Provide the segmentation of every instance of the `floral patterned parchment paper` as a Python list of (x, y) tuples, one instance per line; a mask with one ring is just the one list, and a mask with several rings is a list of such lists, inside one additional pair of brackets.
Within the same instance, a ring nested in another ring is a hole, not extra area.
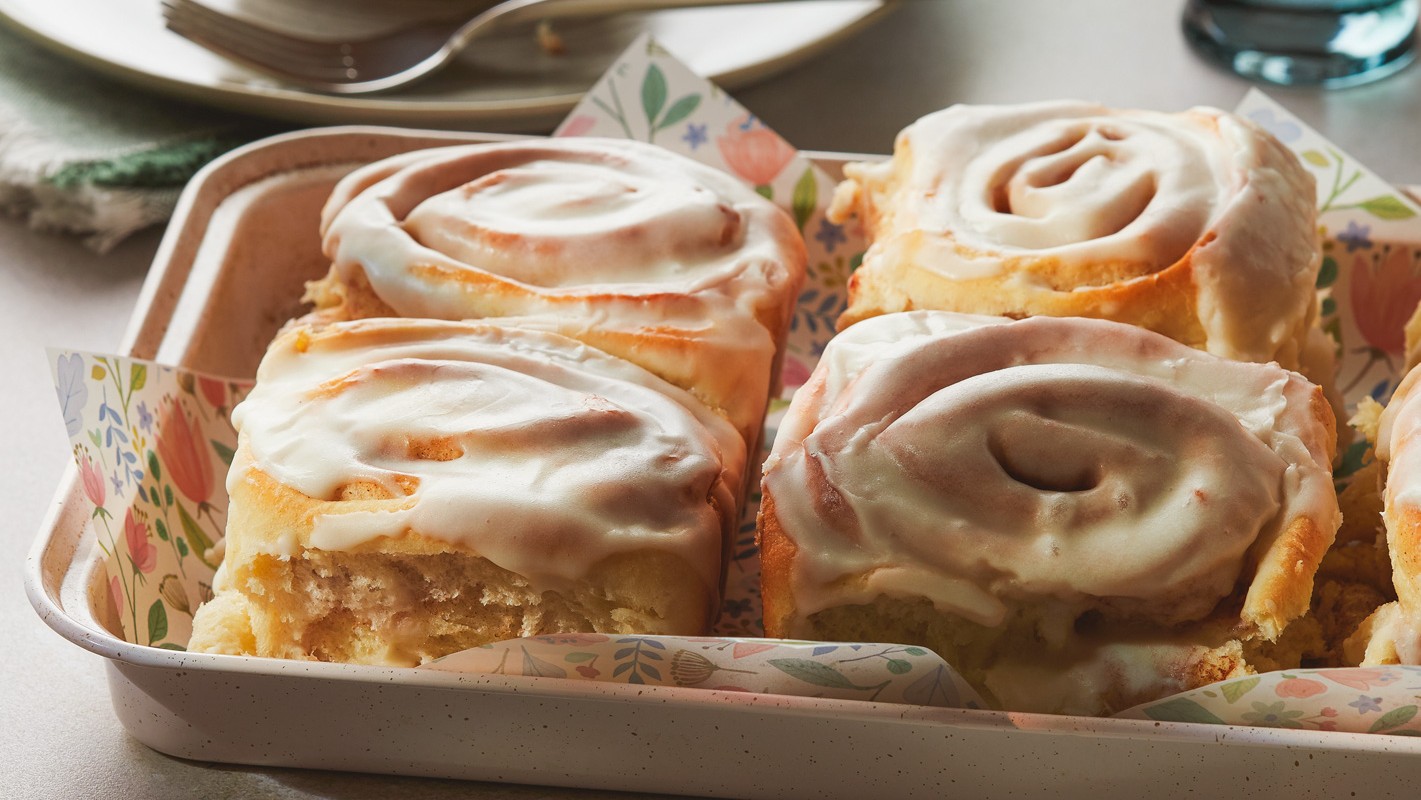
[[(181, 651), (190, 632), (191, 612), (208, 596), (227, 509), (222, 479), (236, 441), (227, 416), (249, 385), (106, 355), (52, 351), (55, 386), (93, 520), (109, 587), (104, 622), (128, 641)], [(835, 644), (761, 639), (754, 495), (741, 521), (720, 622), (712, 638), (580, 634), (534, 637), (489, 645), (445, 657), (423, 668), (974, 708), (983, 702), (947, 664), (925, 648), (896, 644)], [(783, 373), (785, 387), (767, 423), (766, 447), (787, 400), (814, 368), (845, 301), (845, 284), (864, 251), (861, 231), (829, 223), (823, 216), (834, 187), (830, 178), (720, 89), (696, 75), (647, 37), (633, 44), (557, 130), (557, 136), (597, 135), (649, 140), (737, 175), (792, 214), (809, 247), (809, 277), (795, 313)], [(1413, 203), (1256, 90), (1237, 108), (1288, 143), (1318, 177), (1326, 255), (1320, 280), (1325, 328), (1337, 343), (1349, 405), (1365, 395), (1385, 399), (1397, 382), (1402, 343), (1396, 333), (1421, 295), (1421, 217)], [(1149, 719), (1406, 734), (1415, 729), (1421, 668), (1392, 667), (1381, 669), (1293, 670), (1224, 682), (1129, 710), (1120, 716)], [(1361, 450), (1352, 451), (1338, 474), (1344, 479), (1360, 462)]]

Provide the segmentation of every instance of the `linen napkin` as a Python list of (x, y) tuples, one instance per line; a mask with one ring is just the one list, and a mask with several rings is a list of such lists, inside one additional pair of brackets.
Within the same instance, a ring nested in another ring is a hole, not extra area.
[(154, 95), (104, 76), (53, 54), (0, 25), (0, 213), (21, 219), (34, 229), (81, 236), (87, 245), (103, 253), (133, 232), (168, 219), (184, 184), (204, 163), (238, 145), (277, 130), (278, 125)]

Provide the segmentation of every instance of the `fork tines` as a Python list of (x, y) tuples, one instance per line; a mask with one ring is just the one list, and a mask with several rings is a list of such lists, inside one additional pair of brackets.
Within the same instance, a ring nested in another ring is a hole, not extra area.
[(336, 81), (355, 79), (354, 59), (349, 46), (336, 41), (320, 41), (297, 37), (225, 14), (193, 0), (162, 0), (162, 12), (167, 28), (203, 47), (258, 70), (283, 76)]

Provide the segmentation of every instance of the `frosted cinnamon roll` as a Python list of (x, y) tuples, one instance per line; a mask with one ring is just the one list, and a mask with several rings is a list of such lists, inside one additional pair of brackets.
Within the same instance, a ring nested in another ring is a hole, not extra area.
[(1398, 599), (1378, 608), (1348, 643), (1349, 660), (1365, 665), (1386, 664), (1421, 664), (1421, 437), (1421, 369), (1413, 368), (1404, 378), (1381, 415), (1374, 452), (1384, 471), (1383, 490), (1385, 541), (1391, 564), (1391, 579)]
[(1300, 656), (1272, 646), (1308, 608), (1313, 575), (1340, 522), (1330, 469), (1335, 437), (1333, 413), (1315, 385), (1275, 366), (1221, 360), (1140, 328), (1106, 321), (1039, 317), (1021, 321), (941, 312), (907, 312), (868, 319), (837, 335), (787, 411), (764, 471), (760, 521), (765, 627), (770, 636), (853, 641), (898, 641), (930, 646), (1007, 709), (1098, 714)]
[(216, 598), (197, 612), (190, 649), (209, 652), (408, 666), (489, 641), (556, 632), (702, 634), (718, 609), (726, 544), (737, 522), (737, 497), (745, 468), (745, 445), (730, 424), (690, 396), (637, 366), (556, 334), (469, 323), (424, 320), (374, 319), (287, 330), (274, 342), (259, 368), (256, 387), (234, 413), (240, 441), (228, 480), (231, 503), (224, 558), (216, 579)]
[(329, 277), (311, 286), (308, 296), (328, 320), (392, 315), (447, 319), (518, 318), (517, 325), (553, 330), (633, 361), (725, 412), (749, 442), (757, 440), (778, 359), (805, 270), (804, 243), (787, 214), (730, 176), (654, 146), (637, 142), (578, 138), (450, 147), (408, 153), (358, 169), (337, 185), (323, 213), (324, 250), (333, 263)]
[(1325, 384), (1332, 381), (1332, 350), (1317, 328), (1315, 283), (1321, 261), (1314, 179), (1276, 138), (1244, 119), (1203, 107), (1179, 114), (1116, 110), (1077, 101), (1009, 106), (957, 106), (923, 117), (900, 133), (891, 161), (849, 166), (831, 215), (841, 220), (857, 210), (871, 242), (860, 269), (851, 277), (849, 306), (839, 328), (877, 314), (918, 308), (1021, 317), (1040, 315), (1104, 318), (1138, 325), (1222, 357), (1253, 362), (1275, 361)]

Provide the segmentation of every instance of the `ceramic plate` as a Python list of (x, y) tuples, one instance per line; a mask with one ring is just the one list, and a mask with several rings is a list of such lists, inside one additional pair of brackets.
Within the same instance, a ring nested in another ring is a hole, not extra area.
[[(0, 21), (53, 50), (109, 74), (152, 89), (227, 108), (315, 124), (372, 123), (492, 130), (527, 129), (552, 125), (567, 112), (624, 48), (644, 30), (700, 74), (730, 89), (798, 63), (870, 22), (893, 5), (893, 0), (811, 0), (623, 15), (595, 20), (560, 20), (553, 28), (567, 45), (564, 55), (549, 55), (539, 46), (530, 27), (510, 28), (475, 42), (458, 62), (425, 82), (391, 94), (356, 97), (329, 96), (295, 89), (235, 65), (164, 29), (158, 0), (0, 0)], [(314, 28), (326, 35), (360, 35), (418, 16), (444, 15), (486, 0), (341, 0), (339, 19), (328, 17), (333, 4), (310, 0), (206, 0), (211, 5), (297, 32)]]

